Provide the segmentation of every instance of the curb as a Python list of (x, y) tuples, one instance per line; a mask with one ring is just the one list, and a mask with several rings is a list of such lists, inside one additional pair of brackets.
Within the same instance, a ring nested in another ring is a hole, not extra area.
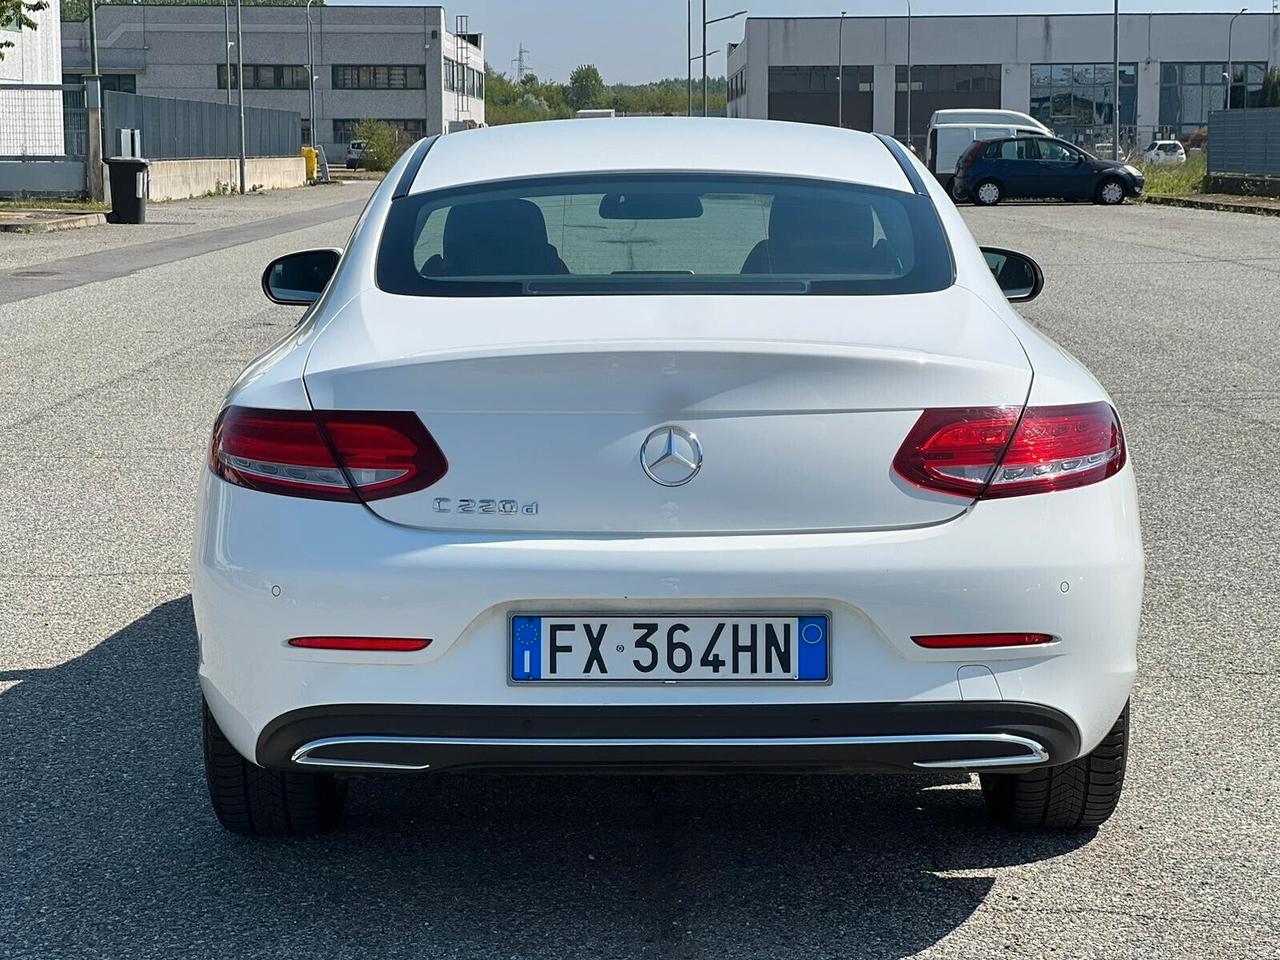
[(30, 210), (12, 210), (0, 211), (0, 232), (35, 234), (99, 225), (107, 223), (105, 214), (100, 212), (88, 212), (62, 215), (54, 211), (34, 209)]
[(1194, 209), (1244, 213), (1267, 216), (1280, 216), (1280, 204), (1268, 205), (1251, 203), (1246, 200), (1239, 202), (1229, 201), (1206, 200), (1193, 197), (1157, 195), (1148, 195), (1143, 198), (1144, 203)]

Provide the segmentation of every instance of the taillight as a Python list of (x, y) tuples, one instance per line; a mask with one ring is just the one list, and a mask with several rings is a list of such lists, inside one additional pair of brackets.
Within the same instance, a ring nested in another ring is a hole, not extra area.
[(210, 468), (228, 482), (264, 492), (318, 499), (358, 502), (396, 496), (432, 485), (445, 475), (448, 465), (444, 454), (416, 415), (410, 412), (331, 411), (281, 411), (232, 406), (225, 409), (215, 425), (210, 448)]
[(976, 498), (990, 499), (1073, 488), (1100, 481), (1117, 473), (1124, 465), (1126, 452), (1118, 418), (1109, 403), (1092, 403), (1046, 407), (1028, 407), (1020, 414), (1015, 407), (934, 409), (924, 411), (896, 455), (893, 467), (902, 477), (924, 488)]
[(310, 636), (293, 638), (288, 641), (289, 646), (308, 649), (387, 652), (410, 652), (425, 649), (431, 642), (430, 638), (355, 637), (349, 636)]
[(1046, 644), (1053, 640), (1052, 635), (1037, 633), (1007, 632), (1003, 633), (952, 634), (913, 636), (913, 642), (922, 647), (933, 649), (962, 649), (966, 648), (1022, 646)]

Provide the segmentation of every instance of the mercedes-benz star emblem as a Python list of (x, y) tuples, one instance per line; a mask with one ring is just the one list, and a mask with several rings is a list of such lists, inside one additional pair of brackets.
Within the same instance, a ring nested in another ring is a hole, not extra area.
[(688, 483), (701, 469), (703, 457), (702, 447), (695, 434), (678, 426), (665, 426), (656, 429), (647, 436), (640, 451), (642, 467), (651, 480), (663, 486), (673, 487)]

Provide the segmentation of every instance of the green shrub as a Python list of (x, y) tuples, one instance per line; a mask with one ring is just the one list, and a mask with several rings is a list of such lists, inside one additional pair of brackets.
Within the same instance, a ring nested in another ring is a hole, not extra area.
[(397, 126), (384, 121), (365, 119), (356, 124), (355, 138), (366, 142), (362, 160), (365, 170), (386, 172), (413, 142), (412, 138)]
[(1144, 163), (1140, 165), (1146, 179), (1144, 192), (1148, 194), (1156, 194), (1178, 196), (1203, 192), (1207, 169), (1207, 158), (1203, 152), (1188, 154), (1185, 164), (1168, 164)]

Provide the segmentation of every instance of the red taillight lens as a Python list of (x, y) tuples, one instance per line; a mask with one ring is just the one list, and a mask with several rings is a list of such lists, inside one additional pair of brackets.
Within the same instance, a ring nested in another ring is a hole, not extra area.
[(1047, 634), (1010, 632), (1006, 633), (951, 634), (937, 635), (913, 636), (913, 641), (921, 647), (933, 649), (944, 649), (1023, 646), (1044, 644), (1052, 641), (1053, 637)]
[(984, 499), (1039, 493), (1082, 486), (1108, 478), (1123, 468), (1126, 452), (1118, 417), (1108, 403), (1098, 403), (1026, 408), (1019, 417), (1016, 407), (926, 409), (908, 435), (893, 462), (899, 475), (924, 488)]
[(432, 641), (428, 638), (349, 637), (337, 636), (294, 637), (288, 641), (288, 645), (301, 648), (331, 650), (409, 652), (421, 650), (427, 647)]
[(396, 496), (429, 486), (444, 476), (448, 467), (445, 455), (413, 412), (331, 411), (279, 411), (231, 406), (225, 409), (215, 425), (210, 450), (210, 469), (229, 482), (264, 492), (312, 498), (353, 502)]

